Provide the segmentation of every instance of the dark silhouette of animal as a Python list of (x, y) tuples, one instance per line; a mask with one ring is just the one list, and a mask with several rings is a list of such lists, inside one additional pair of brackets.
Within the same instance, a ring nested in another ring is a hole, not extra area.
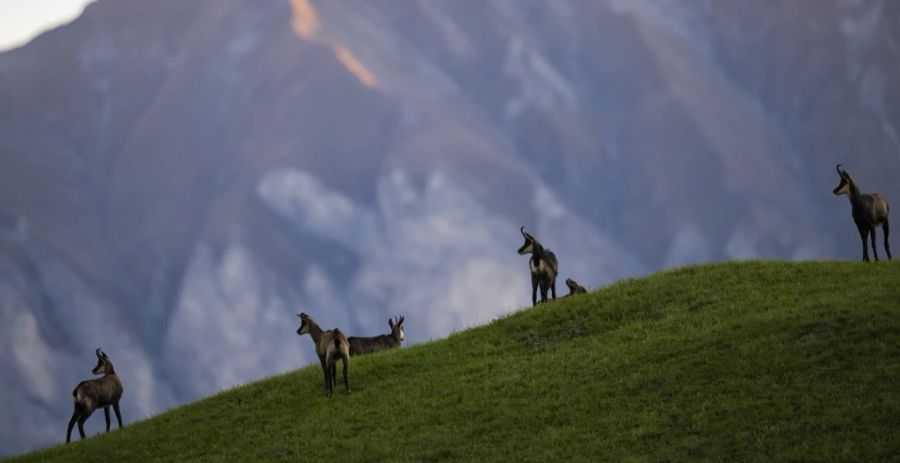
[(395, 321), (389, 318), (388, 323), (392, 333), (371, 337), (358, 337), (352, 336), (348, 338), (350, 346), (350, 355), (352, 356), (370, 353), (382, 350), (399, 347), (405, 338), (405, 335), (403, 327), (404, 317), (401, 316)]
[(532, 301), (535, 306), (537, 302), (537, 290), (540, 286), (541, 294), (541, 302), (546, 302), (548, 289), (552, 292), (552, 299), (556, 299), (555, 279), (558, 273), (558, 262), (554, 253), (548, 249), (544, 248), (541, 243), (525, 231), (524, 226), (519, 229), (525, 240), (524, 244), (517, 251), (519, 255), (531, 254), (532, 256), (529, 261), (529, 266), (531, 274), (532, 288)]
[(568, 278), (565, 282), (568, 287), (570, 291), (567, 296), (571, 296), (577, 294), (585, 293), (588, 291), (579, 284), (570, 278)]
[(110, 418), (109, 407), (113, 406), (120, 430), (123, 426), (119, 406), (119, 402), (123, 393), (123, 386), (115, 371), (110, 357), (98, 347), (95, 352), (98, 359), (97, 365), (93, 368), (92, 373), (96, 375), (104, 375), (99, 378), (80, 382), (73, 391), (74, 411), (68, 425), (66, 443), (69, 443), (73, 427), (77, 420), (78, 428), (81, 439), (85, 439), (83, 424), (97, 408), (103, 407), (106, 421), (106, 431), (110, 431)]
[(871, 233), (871, 245), (874, 258), (878, 261), (876, 246), (876, 227), (881, 226), (884, 233), (884, 245), (889, 261), (891, 257), (889, 242), (889, 205), (886, 199), (879, 193), (861, 193), (854, 181), (846, 171), (841, 169), (841, 164), (837, 164), (836, 169), (840, 177), (840, 183), (833, 190), (833, 195), (847, 195), (852, 207), (852, 216), (861, 238), (863, 250), (863, 261), (868, 262), (869, 258), (867, 247), (867, 236)]
[(351, 393), (348, 375), (350, 351), (350, 347), (347, 337), (336, 328), (332, 330), (324, 331), (306, 313), (300, 313), (301, 324), (297, 330), (297, 335), (310, 334), (315, 346), (316, 352), (323, 370), (326, 395), (330, 396), (333, 392), (336, 381), (336, 363), (339, 358), (343, 361), (343, 376), (346, 392)]

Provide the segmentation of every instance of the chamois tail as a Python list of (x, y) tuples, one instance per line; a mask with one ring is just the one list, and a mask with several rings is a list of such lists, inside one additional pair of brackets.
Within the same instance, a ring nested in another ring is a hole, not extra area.
[(333, 331), (333, 340), (335, 348), (339, 351), (341, 350), (341, 340), (346, 337), (343, 334), (339, 329), (335, 328)]

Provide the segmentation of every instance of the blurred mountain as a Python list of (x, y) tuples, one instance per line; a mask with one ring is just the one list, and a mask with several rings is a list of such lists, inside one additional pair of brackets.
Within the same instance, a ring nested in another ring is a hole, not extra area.
[[(847, 201), (829, 193), (838, 181), (833, 166), (841, 161), (863, 188), (899, 199), (900, 127), (900, 2), (852, 0), (740, 1), (736, 0), (432, 1), (97, 0), (80, 18), (0, 57), (0, 365), (4, 370), (0, 455), (61, 441), (71, 409), (70, 390), (90, 373), (93, 349), (101, 345), (112, 357), (125, 382), (125, 422), (251, 379), (297, 367), (314, 359), (309, 341), (295, 337), (296, 312), (307, 311), (324, 325), (362, 334), (387, 332), (387, 316), (404, 313), (411, 341), (428, 340), (530, 303), (526, 258), (516, 255), (522, 224), (560, 257), (561, 273), (593, 288), (619, 278), (685, 263), (732, 258), (859, 258), (860, 248)], [(93, 418), (88, 429), (100, 430), (102, 418)]]

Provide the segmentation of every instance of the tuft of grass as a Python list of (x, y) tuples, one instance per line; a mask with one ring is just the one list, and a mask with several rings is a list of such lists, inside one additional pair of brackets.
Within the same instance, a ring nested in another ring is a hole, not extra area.
[(227, 391), (110, 433), (28, 454), (10, 461), (397, 461), (542, 461), (564, 459), (607, 461), (896, 461), (900, 448), (900, 265), (845, 262), (734, 262), (688, 267), (613, 284), (601, 290), (528, 309), (435, 342), (352, 359), (350, 373), (354, 394), (324, 398), (320, 368), (316, 365)]

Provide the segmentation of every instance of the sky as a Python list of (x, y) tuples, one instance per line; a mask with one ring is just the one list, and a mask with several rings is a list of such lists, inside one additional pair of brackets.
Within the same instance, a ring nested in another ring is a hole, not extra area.
[(86, 5), (95, 0), (0, 0), (0, 52), (23, 45), (42, 32), (70, 21), (80, 15)]

